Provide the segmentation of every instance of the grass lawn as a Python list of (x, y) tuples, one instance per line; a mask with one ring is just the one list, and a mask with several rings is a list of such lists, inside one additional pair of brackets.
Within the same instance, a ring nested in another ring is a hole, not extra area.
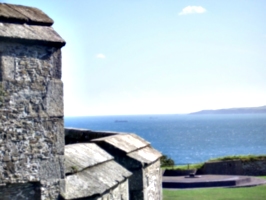
[[(265, 200), (266, 198), (266, 185), (262, 185), (262, 186), (251, 187), (235, 188), (218, 188), (198, 189), (176, 190), (163, 190), (163, 200)], [(266, 176), (260, 177), (266, 179)]]

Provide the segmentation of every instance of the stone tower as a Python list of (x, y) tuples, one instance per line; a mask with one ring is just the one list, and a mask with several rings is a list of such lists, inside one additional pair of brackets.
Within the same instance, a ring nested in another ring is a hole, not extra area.
[(63, 109), (63, 84), (61, 80), (61, 47), (65, 46), (65, 42), (52, 28), (53, 21), (48, 16), (38, 9), (24, 6), (5, 4), (0, 4), (0, 119), (0, 196), (2, 200), (9, 199), (59, 199), (60, 183), (63, 188), (64, 182), (64, 127), (63, 118), (64, 114)]

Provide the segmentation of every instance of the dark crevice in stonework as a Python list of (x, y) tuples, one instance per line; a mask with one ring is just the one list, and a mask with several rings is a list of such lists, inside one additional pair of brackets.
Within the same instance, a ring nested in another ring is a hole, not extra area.
[(15, 184), (8, 184), (5, 186), (0, 186), (0, 199), (3, 200), (25, 200), (29, 199), (36, 200), (40, 200), (41, 198), (41, 194), (40, 183), (38, 182), (31, 182), (33, 183)]
[(3, 74), (2, 61), (2, 52), (0, 52), (0, 82), (4, 81), (3, 80)]
[(66, 44), (65, 42), (60, 42), (62, 41), (58, 42), (45, 41), (34, 39), (30, 40), (22, 38), (8, 38), (0, 36), (0, 41), (3, 40), (6, 42), (19, 43), (17, 44), (28, 45), (36, 45), (36, 44), (45, 46), (50, 47), (55, 47), (60, 48)]

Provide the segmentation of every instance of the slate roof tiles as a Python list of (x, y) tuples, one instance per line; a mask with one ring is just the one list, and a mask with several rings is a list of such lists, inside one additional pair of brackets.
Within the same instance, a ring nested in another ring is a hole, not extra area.
[(36, 8), (18, 5), (4, 4), (0, 2), (0, 40), (9, 42), (9, 41), (38, 44), (43, 44), (56, 46), (61, 47), (65, 45), (65, 41), (57, 34), (51, 26), (53, 24), (53, 20), (40, 10)]
[(160, 152), (150, 146), (150, 143), (146, 141), (142, 138), (137, 135), (132, 133), (133, 134), (119, 134), (111, 136), (101, 138), (92, 140), (92, 142), (99, 143), (107, 143), (112, 146), (126, 153), (128, 157), (138, 161), (143, 164), (150, 164), (154, 162), (159, 159), (162, 155)]
[(95, 144), (91, 143), (76, 143), (78, 144), (65, 145), (65, 162), (66, 174), (68, 174), (65, 179), (65, 186), (64, 190), (61, 190), (61, 194), (66, 200), (70, 199), (85, 198), (97, 195), (101, 196), (104, 193), (127, 179), (132, 173), (114, 161), (114, 158)]
[(0, 3), (0, 21), (2, 22), (15, 23), (25, 23), (31, 25), (38, 25), (51, 26), (54, 22), (53, 20), (40, 10), (36, 8), (18, 5)]

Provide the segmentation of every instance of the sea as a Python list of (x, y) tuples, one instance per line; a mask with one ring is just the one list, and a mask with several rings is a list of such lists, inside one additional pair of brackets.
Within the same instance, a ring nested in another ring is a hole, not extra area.
[(182, 115), (155, 115), (113, 116), (65, 117), (65, 127), (70, 127), (87, 129), (97, 131), (109, 131), (134, 133), (150, 142), (152, 146), (158, 150), (163, 154), (174, 160), (176, 165), (183, 165), (204, 162), (210, 159), (230, 155), (266, 155), (266, 114), (190, 114), (184, 114)]

